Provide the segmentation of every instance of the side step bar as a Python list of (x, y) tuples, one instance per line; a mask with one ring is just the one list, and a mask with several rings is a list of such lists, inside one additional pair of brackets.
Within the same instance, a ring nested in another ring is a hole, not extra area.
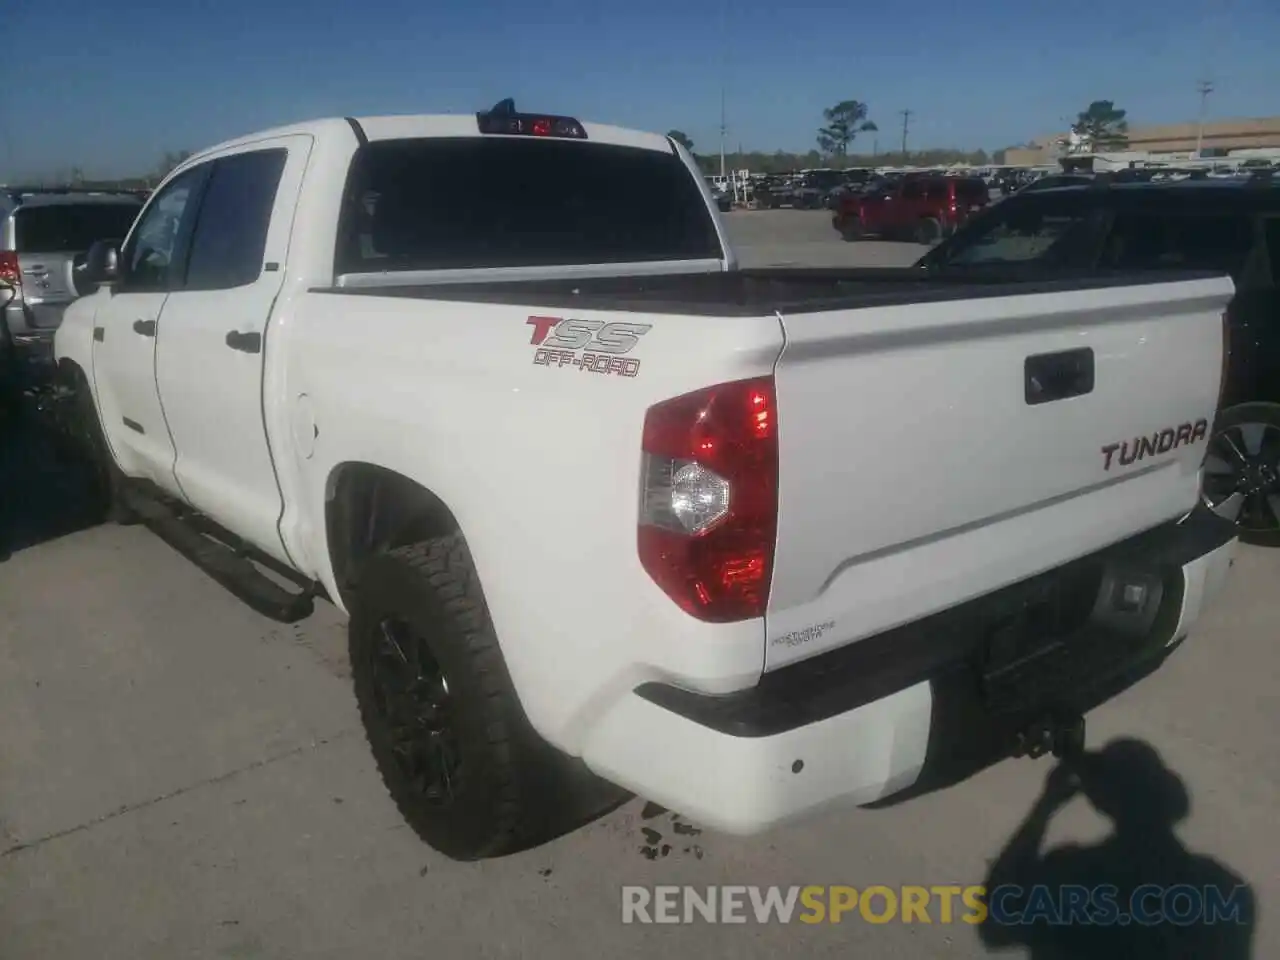
[[(314, 597), (323, 593), (319, 585), (303, 580), (296, 572), (289, 570), (223, 531), (206, 518), (182, 510), (148, 494), (145, 487), (129, 484), (124, 491), (124, 501), (155, 534), (198, 566), (214, 580), (259, 614), (282, 623), (295, 623), (309, 617), (314, 609)], [(251, 560), (259, 563), (300, 586), (301, 592), (291, 592), (267, 576)]]

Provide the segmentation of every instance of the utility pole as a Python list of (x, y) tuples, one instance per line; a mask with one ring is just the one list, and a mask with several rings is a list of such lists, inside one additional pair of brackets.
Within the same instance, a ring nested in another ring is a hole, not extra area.
[(720, 140), (720, 175), (722, 179), (726, 176), (726, 153), (725, 144), (727, 131), (726, 120), (725, 93), (724, 87), (722, 83), (721, 94)]
[(720, 15), (720, 34), (722, 46), (721, 65), (720, 108), (720, 175), (723, 183), (726, 176), (726, 156), (725, 145), (727, 132), (726, 113), (727, 57), (727, 6), (728, 0), (721, 0)]
[(909, 109), (905, 109), (899, 112), (903, 119), (901, 140), (903, 161), (905, 164), (908, 158), (907, 147), (910, 117), (915, 112)]
[(1200, 104), (1197, 129), (1197, 135), (1195, 155), (1196, 160), (1202, 156), (1204, 128), (1207, 112), (1207, 103), (1209, 95), (1214, 91), (1214, 85), (1212, 81), (1205, 79), (1198, 82), (1197, 89), (1200, 96)]

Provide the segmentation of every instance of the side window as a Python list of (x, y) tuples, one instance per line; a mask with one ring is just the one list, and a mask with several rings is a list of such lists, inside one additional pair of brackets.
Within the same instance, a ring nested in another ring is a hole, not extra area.
[(184, 172), (162, 189), (150, 202), (135, 227), (122, 253), (121, 260), (125, 268), (120, 290), (135, 292), (169, 290), (180, 282), (186, 242), (195, 212), (197, 199), (209, 168), (206, 164)]
[(1096, 236), (1099, 214), (1093, 206), (1074, 196), (1034, 196), (1005, 201), (990, 208), (990, 212), (973, 220), (938, 251), (938, 262), (953, 266), (1002, 265), (1034, 262), (1054, 266), (1082, 266), (1087, 264), (1092, 251), (1091, 237)]
[(1240, 215), (1165, 215), (1147, 212), (1122, 212), (1117, 214), (1103, 248), (1102, 266), (1121, 270), (1169, 269), (1220, 270), (1236, 275), (1242, 270), (1254, 245), (1253, 223), (1249, 217)]
[(1271, 284), (1280, 288), (1280, 217), (1267, 217), (1263, 220), (1269, 264)]
[(201, 205), (192, 241), (184, 288), (188, 290), (227, 289), (253, 283), (261, 273), (268, 230), (277, 190), (287, 157), (284, 148), (238, 154), (216, 160)]

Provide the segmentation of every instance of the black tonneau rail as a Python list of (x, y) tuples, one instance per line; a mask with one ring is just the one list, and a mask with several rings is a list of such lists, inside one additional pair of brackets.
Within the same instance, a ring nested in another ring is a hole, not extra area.
[(354, 296), (459, 301), (517, 305), (533, 303), (546, 307), (723, 316), (755, 316), (777, 313), (789, 314), (1005, 296), (1060, 293), (1082, 290), (1220, 278), (1226, 274), (1212, 271), (1168, 270), (1119, 273), (1012, 267), (936, 271), (913, 268), (786, 268), (748, 269), (719, 273), (396, 285), (350, 288), (330, 287), (314, 288), (312, 292)]

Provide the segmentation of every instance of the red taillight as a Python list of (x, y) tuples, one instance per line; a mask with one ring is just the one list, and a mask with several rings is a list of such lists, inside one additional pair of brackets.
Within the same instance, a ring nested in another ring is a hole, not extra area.
[(659, 587), (690, 615), (707, 622), (730, 622), (762, 617), (767, 606), (777, 529), (778, 491), (777, 405), (772, 376), (722, 384), (662, 402), (647, 410), (642, 441), (643, 456), (638, 548), (642, 565)]
[(0, 283), (9, 284), (18, 290), (21, 286), (21, 272), (17, 253), (12, 251), (0, 251)]
[(550, 119), (543, 118), (539, 118), (532, 121), (531, 127), (533, 135), (538, 136), (550, 136), (552, 132), (552, 124)]

